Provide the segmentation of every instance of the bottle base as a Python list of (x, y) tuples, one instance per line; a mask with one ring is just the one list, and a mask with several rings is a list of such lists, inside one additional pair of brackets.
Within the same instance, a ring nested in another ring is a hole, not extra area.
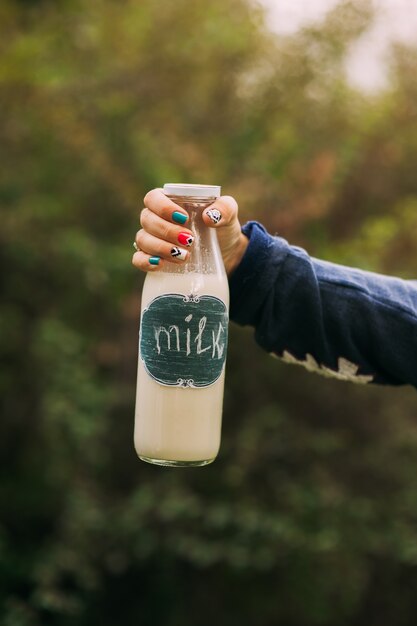
[(215, 457), (210, 459), (185, 461), (177, 460), (172, 460), (153, 458), (141, 455), (138, 456), (141, 460), (151, 464), (156, 465), (168, 467), (199, 467), (207, 465), (212, 463), (215, 459)]

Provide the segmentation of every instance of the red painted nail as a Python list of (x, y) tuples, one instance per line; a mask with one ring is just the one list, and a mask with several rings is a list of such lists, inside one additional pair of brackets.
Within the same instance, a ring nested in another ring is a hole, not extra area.
[(180, 234), (179, 232), (178, 239), (179, 243), (188, 247), (189, 247), (193, 244), (194, 238), (193, 236), (188, 233), (181, 232)]

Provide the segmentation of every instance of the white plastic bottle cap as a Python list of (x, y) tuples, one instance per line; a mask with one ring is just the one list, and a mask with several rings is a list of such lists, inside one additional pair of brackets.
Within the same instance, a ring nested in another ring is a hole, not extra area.
[(189, 197), (193, 196), (201, 198), (218, 198), (221, 194), (221, 187), (213, 185), (185, 184), (176, 184), (169, 183), (164, 185), (163, 190), (166, 195), (173, 196)]

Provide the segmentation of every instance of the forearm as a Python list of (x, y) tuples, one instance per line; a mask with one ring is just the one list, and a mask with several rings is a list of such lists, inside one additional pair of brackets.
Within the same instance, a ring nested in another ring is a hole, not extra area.
[(312, 370), (357, 382), (374, 382), (384, 384), (396, 384), (411, 383), (417, 387), (417, 282), (400, 280), (313, 259), (302, 249), (290, 246), (284, 239), (271, 237), (257, 224), (250, 223), (244, 229), (251, 242), (239, 265), (230, 278), (231, 298), (231, 318), (241, 324), (249, 324), (255, 327), (255, 337), (263, 348), (290, 362), (297, 362)]

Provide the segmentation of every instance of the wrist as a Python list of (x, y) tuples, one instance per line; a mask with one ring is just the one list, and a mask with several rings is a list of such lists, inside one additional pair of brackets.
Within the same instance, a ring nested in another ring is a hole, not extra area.
[(225, 259), (225, 267), (227, 275), (230, 276), (239, 265), (245, 253), (249, 243), (249, 239), (241, 232), (238, 240), (233, 249), (233, 255), (229, 259)]

